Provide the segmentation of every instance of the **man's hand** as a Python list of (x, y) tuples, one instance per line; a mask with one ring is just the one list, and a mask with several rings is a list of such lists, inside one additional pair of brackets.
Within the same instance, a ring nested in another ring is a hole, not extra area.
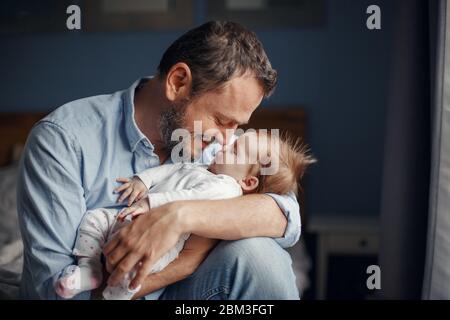
[(139, 216), (128, 225), (121, 229), (116, 236), (107, 243), (103, 250), (106, 259), (108, 271), (112, 273), (108, 280), (108, 284), (114, 286), (129, 272), (140, 262), (142, 262), (135, 277), (130, 284), (130, 288), (135, 288), (139, 286), (148, 275), (152, 267), (170, 248), (174, 247), (182, 234), (187, 233), (174, 204), (170, 203), (154, 209), (146, 214)]
[(117, 218), (118, 219), (122, 221), (127, 217), (125, 216), (131, 215), (133, 219), (139, 215), (143, 214), (150, 211), (149, 199), (150, 198), (146, 197), (136, 202), (129, 207), (125, 208), (121, 210)]
[(115, 285), (136, 265), (140, 262), (142, 263), (135, 278), (131, 282), (130, 287), (135, 288), (142, 283), (156, 261), (175, 245), (182, 234), (194, 234), (205, 238), (227, 240), (234, 240), (253, 237), (282, 237), (285, 231), (287, 220), (275, 201), (270, 196), (262, 194), (253, 194), (231, 199), (221, 200), (200, 200), (178, 201), (169, 203), (151, 210), (150, 212), (139, 216), (128, 225), (120, 230), (114, 238), (108, 242), (103, 251), (106, 258), (109, 273), (114, 269), (111, 276), (108, 280), (108, 284)]
[(205, 259), (219, 240), (205, 238), (194, 235), (191, 235), (185, 244), (177, 259), (176, 259), (160, 272), (151, 274), (146, 277), (139, 292), (138, 291), (132, 299), (138, 299), (150, 293), (184, 279), (194, 273), (196, 270)]
[(128, 198), (128, 206), (131, 206), (135, 200), (140, 200), (147, 195), (148, 191), (147, 187), (145, 185), (139, 177), (133, 177), (132, 179), (126, 178), (117, 178), (115, 181), (124, 183), (113, 191), (116, 193), (122, 192), (122, 193), (116, 202), (120, 203), (124, 201)]

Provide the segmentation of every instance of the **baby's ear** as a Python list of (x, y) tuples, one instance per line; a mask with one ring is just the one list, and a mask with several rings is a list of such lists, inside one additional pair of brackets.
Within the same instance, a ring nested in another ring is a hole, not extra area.
[(259, 180), (257, 177), (253, 176), (248, 176), (239, 181), (239, 183), (246, 194), (250, 192), (255, 191), (259, 184)]

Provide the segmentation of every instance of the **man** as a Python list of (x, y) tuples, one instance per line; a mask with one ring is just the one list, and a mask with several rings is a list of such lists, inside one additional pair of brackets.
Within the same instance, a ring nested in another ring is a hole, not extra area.
[[(79, 223), (87, 210), (100, 207), (116, 207), (121, 205), (113, 191), (118, 185), (114, 178), (128, 176), (171, 160), (170, 153), (174, 145), (170, 135), (174, 129), (181, 128), (194, 132), (194, 121), (201, 121), (203, 132), (217, 130), (216, 142), (208, 145), (210, 137), (205, 137), (202, 147), (206, 158), (229, 139), (225, 132), (246, 123), (263, 98), (271, 94), (276, 84), (276, 75), (256, 35), (234, 22), (210, 22), (188, 32), (175, 41), (163, 55), (156, 76), (139, 80), (125, 91), (77, 100), (62, 106), (37, 124), (30, 133), (22, 159), (18, 190), (18, 208), (25, 251), (21, 292), (24, 298), (57, 299), (52, 285), (65, 267), (75, 261), (71, 253)], [(139, 262), (140, 268), (130, 287), (142, 286), (134, 298), (159, 299), (299, 299), (289, 255), (283, 248), (295, 245), (300, 235), (300, 219), (298, 203), (293, 195), (253, 194), (229, 200), (172, 202), (139, 217), (117, 234), (104, 248), (107, 271), (111, 273), (107, 283), (114, 285)], [(160, 273), (148, 275), (151, 266), (185, 233), (192, 234), (180, 256)], [(88, 299), (90, 294), (80, 294), (75, 298)], [(198, 157), (198, 150), (192, 148), (192, 157)]]

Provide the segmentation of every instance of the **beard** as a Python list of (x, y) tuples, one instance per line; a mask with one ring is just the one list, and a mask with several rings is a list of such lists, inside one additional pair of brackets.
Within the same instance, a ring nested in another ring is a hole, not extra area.
[(178, 140), (172, 140), (172, 135), (173, 131), (184, 126), (186, 110), (188, 105), (188, 100), (180, 101), (182, 102), (171, 104), (167, 110), (163, 111), (160, 117), (158, 126), (161, 138), (165, 149), (170, 152), (179, 142)]

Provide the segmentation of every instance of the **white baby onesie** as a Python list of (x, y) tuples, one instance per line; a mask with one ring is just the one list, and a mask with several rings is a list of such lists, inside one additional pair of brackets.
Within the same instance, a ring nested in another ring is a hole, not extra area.
[[(207, 170), (207, 166), (193, 163), (179, 163), (175, 164), (167, 164), (145, 170), (137, 175), (143, 182), (149, 190), (148, 198), (152, 209), (170, 202), (182, 200), (208, 200), (233, 198), (242, 195), (242, 189), (235, 179), (229, 176), (221, 174), (216, 175)], [(116, 209), (99, 208), (87, 211), (80, 225), (73, 253), (77, 258), (78, 266), (70, 266), (65, 269), (60, 279), (55, 285), (56, 290), (61, 296), (70, 297), (83, 291), (95, 289), (102, 281), (102, 273), (101, 254), (103, 246), (120, 229), (131, 222), (128, 216), (124, 223), (116, 219), (120, 210)], [(125, 300), (130, 299), (140, 288), (129, 290), (128, 286), (135, 272), (133, 271), (123, 279), (119, 285), (113, 287), (109, 286), (102, 292), (105, 299)], [(158, 260), (152, 268), (151, 273), (159, 272), (177, 257), (189, 235), (185, 234), (179, 240), (176, 245), (167, 252), (162, 258)], [(68, 278), (72, 281), (69, 285), (74, 288), (68, 294), (61, 291), (61, 281), (67, 281)], [(76, 277), (70, 275), (77, 273)]]

